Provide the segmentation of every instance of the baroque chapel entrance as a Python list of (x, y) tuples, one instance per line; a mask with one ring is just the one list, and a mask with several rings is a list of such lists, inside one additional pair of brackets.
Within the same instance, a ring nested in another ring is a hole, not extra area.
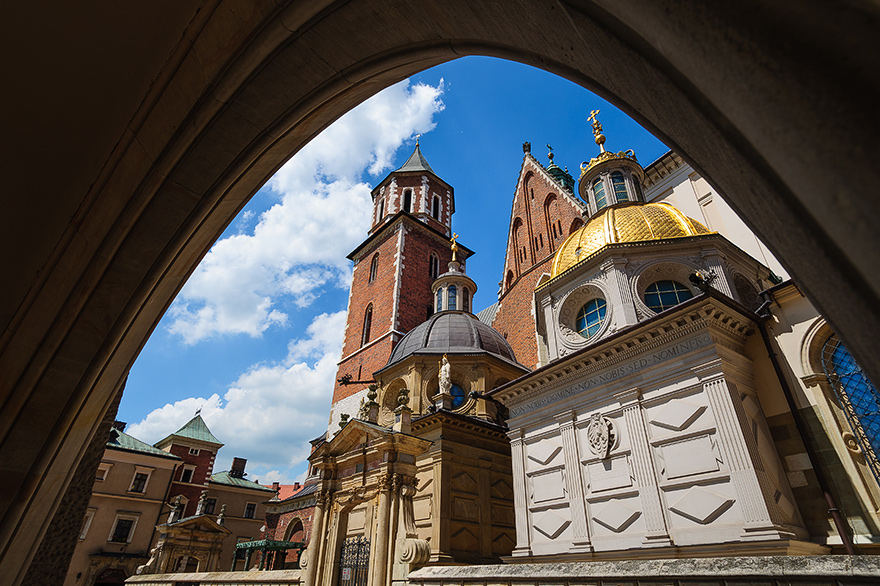
[(343, 542), (340, 557), (340, 565), (339, 586), (367, 586), (369, 571), (370, 539), (365, 536), (361, 535), (348, 538)]

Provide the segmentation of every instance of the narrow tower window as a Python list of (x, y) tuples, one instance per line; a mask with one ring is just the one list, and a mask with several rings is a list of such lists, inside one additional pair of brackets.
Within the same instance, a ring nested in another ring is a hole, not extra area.
[(404, 191), (404, 195), (403, 210), (406, 212), (411, 213), (412, 211), (411, 206), (412, 208), (412, 190), (407, 189)]
[(373, 282), (376, 279), (378, 266), (379, 254), (377, 253), (373, 256), (370, 267), (369, 282)]
[(437, 255), (432, 252), (429, 258), (429, 276), (435, 280), (439, 274), (439, 259)]
[(456, 305), (457, 289), (455, 285), (451, 285), (448, 287), (447, 298), (447, 310), (456, 310)]
[(381, 222), (381, 221), (384, 217), (384, 199), (381, 199), (378, 205), (377, 212), (377, 222)]
[(440, 198), (435, 195), (432, 201), (432, 217), (437, 220), (440, 221)]
[(437, 290), (436, 297), (436, 311), (439, 312), (443, 310), (443, 290), (444, 289), (440, 288)]
[(361, 345), (363, 346), (367, 344), (370, 340), (370, 334), (372, 318), (372, 313), (373, 311), (372, 304), (368, 304), (364, 317), (362, 338)]
[(462, 309), (465, 311), (470, 311), (470, 296), (469, 289), (463, 286), (462, 297)]
[(614, 188), (615, 197), (617, 202), (625, 202), (629, 200), (624, 179), (623, 174), (619, 172), (615, 172), (611, 175), (613, 190)]
[(597, 211), (607, 206), (606, 199), (604, 188), (604, 184), (602, 178), (597, 178), (593, 183), (593, 190), (595, 201), (596, 201)]

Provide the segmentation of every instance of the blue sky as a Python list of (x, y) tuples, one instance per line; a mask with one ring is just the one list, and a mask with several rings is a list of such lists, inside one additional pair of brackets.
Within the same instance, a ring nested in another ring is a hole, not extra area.
[(128, 432), (151, 444), (179, 428), (199, 409), (214, 434), (224, 443), (214, 470), (227, 470), (233, 456), (248, 458), (249, 479), (287, 483), (303, 478), (310, 440), (325, 431), (347, 302), (350, 264), (344, 257), (366, 237), (370, 209), (369, 190), (408, 158), (420, 133), (422, 151), (436, 173), (455, 188), (456, 206), (453, 227), (461, 242), (477, 253), (468, 263), (468, 271), (479, 287), (473, 306), (478, 310), (494, 302), (502, 270), (511, 202), (523, 157), (522, 142), (531, 141), (533, 155), (546, 165), (547, 144), (554, 146), (555, 162), (577, 176), (580, 163), (598, 153), (587, 120), (590, 111), (599, 108), (609, 150), (634, 149), (641, 164), (647, 165), (669, 149), (608, 102), (579, 86), (541, 70), (497, 59), (469, 57), (438, 66), (385, 90), (340, 119), (295, 156), (256, 195), (211, 250), (156, 329), (132, 369), (117, 419), (129, 422)]

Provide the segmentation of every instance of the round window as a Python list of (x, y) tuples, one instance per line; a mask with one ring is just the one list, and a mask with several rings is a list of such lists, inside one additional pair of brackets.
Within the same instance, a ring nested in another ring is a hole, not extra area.
[(590, 338), (598, 332), (604, 320), (606, 313), (606, 301), (600, 298), (596, 298), (586, 303), (579, 311), (576, 318), (576, 328), (578, 333), (585, 338)]
[(692, 291), (679, 282), (670, 280), (662, 280), (651, 284), (645, 289), (644, 300), (647, 306), (655, 312), (659, 312), (668, 309), (693, 297)]

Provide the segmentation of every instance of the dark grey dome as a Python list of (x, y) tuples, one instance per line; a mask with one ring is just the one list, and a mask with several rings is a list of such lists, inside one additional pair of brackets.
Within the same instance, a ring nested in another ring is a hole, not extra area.
[(472, 354), (485, 353), (518, 365), (515, 355), (511, 347), (501, 334), (491, 327), (481, 322), (472, 313), (460, 311), (444, 311), (435, 314), (405, 335), (395, 347), (385, 368), (413, 355)]

